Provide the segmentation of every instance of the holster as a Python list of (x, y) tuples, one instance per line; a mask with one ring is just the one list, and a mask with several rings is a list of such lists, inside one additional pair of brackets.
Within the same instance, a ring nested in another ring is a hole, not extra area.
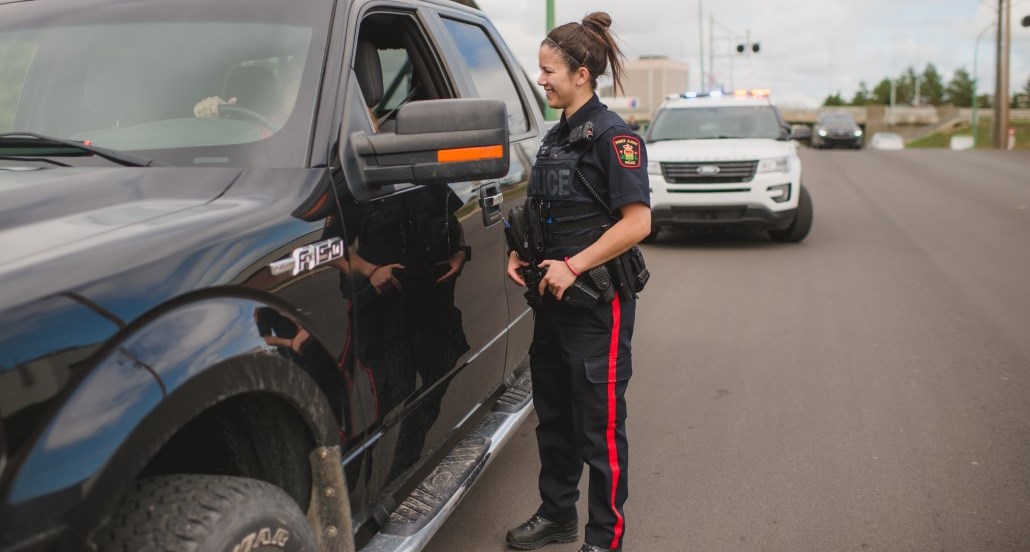
[(635, 297), (637, 293), (643, 290), (650, 276), (645, 264), (642, 253), (635, 245), (629, 250), (608, 262), (605, 266), (610, 270), (613, 286), (623, 300)]

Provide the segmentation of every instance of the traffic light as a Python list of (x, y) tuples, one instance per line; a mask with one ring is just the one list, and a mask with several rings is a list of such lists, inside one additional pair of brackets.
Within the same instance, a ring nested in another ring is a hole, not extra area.
[(745, 49), (745, 45), (741, 43), (737, 45), (736, 49), (738, 53), (744, 53)]
[(759, 43), (753, 43), (751, 46), (752, 51), (753, 53), (757, 53), (760, 51), (760, 47)]

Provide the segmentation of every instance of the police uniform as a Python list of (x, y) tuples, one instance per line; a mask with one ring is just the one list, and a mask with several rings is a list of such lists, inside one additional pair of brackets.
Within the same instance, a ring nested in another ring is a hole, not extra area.
[[(539, 485), (542, 503), (536, 514), (550, 521), (563, 522), (575, 520), (578, 485), (585, 462), (589, 467), (589, 520), (586, 526), (585, 542), (606, 548), (620, 549), (624, 530), (623, 504), (627, 496), (627, 454), (625, 391), (631, 374), (631, 340), (635, 311), (635, 298), (631, 293), (588, 309), (558, 302), (549, 294), (536, 310), (534, 336), (530, 351), (535, 410), (540, 421), (536, 431), (541, 462)], [(530, 202), (536, 202), (544, 227), (544, 258), (562, 260), (586, 248), (614, 223), (580, 180), (577, 169), (613, 211), (631, 203), (649, 203), (646, 155), (640, 137), (594, 96), (568, 119), (564, 117), (545, 137), (535, 162), (529, 189)]]

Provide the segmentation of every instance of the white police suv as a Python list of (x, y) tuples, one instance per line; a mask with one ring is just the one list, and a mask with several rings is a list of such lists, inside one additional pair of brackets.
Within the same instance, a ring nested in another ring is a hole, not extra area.
[(743, 226), (764, 229), (774, 241), (799, 242), (806, 237), (811, 227), (813, 215), (812, 201), (802, 185), (802, 167), (790, 130), (769, 98), (768, 91), (750, 90), (730, 93), (686, 94), (669, 97), (661, 106), (645, 135), (651, 189), (653, 240), (660, 229), (672, 227), (702, 228)]

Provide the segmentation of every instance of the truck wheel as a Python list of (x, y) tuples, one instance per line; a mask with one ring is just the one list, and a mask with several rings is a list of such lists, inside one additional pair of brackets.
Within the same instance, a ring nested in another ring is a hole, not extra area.
[(168, 475), (141, 479), (135, 483), (135, 488), (123, 501), (107, 525), (100, 529), (96, 541), (101, 552), (317, 552), (315, 539), (304, 515), (294, 500), (278, 487), (258, 480), (238, 477), (198, 475)]
[(812, 201), (805, 187), (800, 185), (799, 203), (797, 212), (794, 220), (790, 226), (783, 230), (769, 230), (768, 233), (772, 240), (779, 242), (794, 243), (802, 241), (808, 234), (811, 228), (813, 220), (813, 208)]

